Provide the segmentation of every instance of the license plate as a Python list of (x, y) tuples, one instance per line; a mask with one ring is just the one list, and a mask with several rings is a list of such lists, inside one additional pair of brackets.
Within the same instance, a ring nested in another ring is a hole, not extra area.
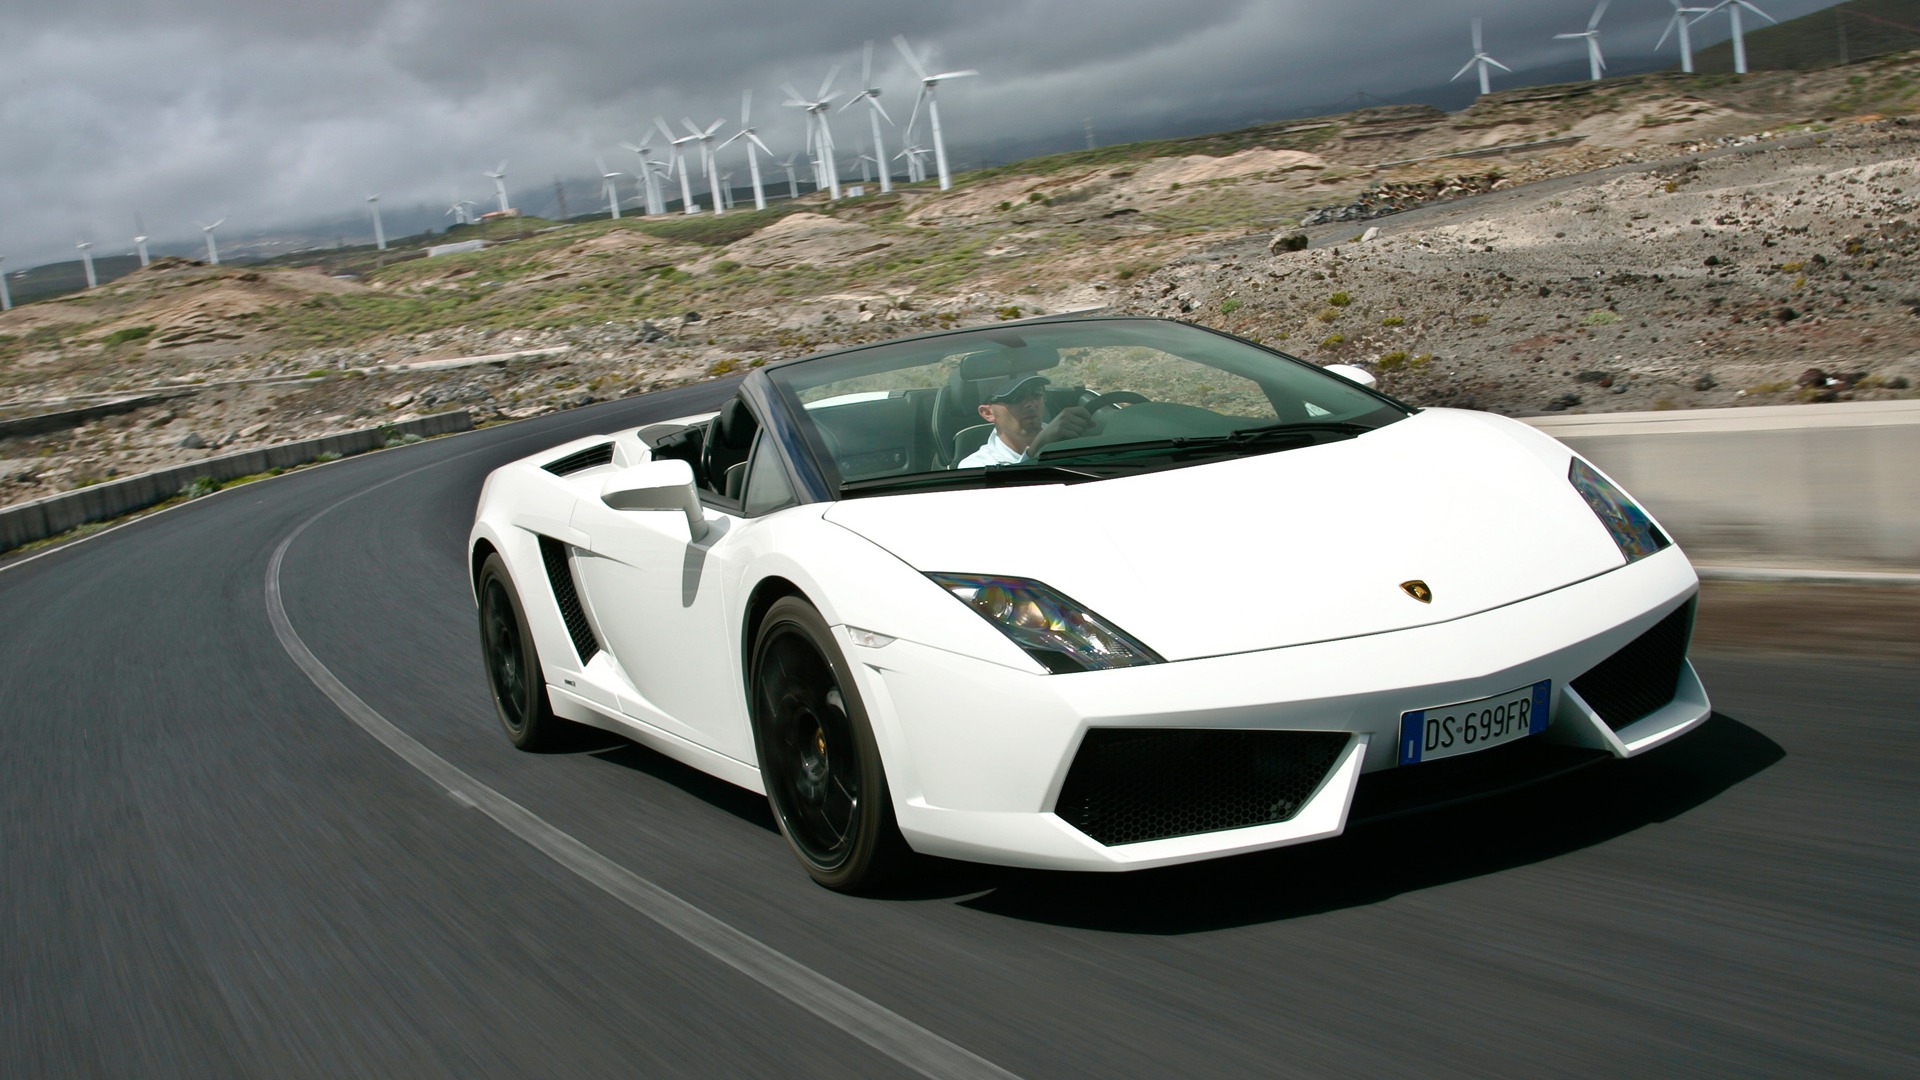
[(1407, 712), (1402, 715), (1398, 764), (1407, 765), (1477, 751), (1544, 731), (1548, 723), (1550, 679), (1506, 693), (1451, 705)]

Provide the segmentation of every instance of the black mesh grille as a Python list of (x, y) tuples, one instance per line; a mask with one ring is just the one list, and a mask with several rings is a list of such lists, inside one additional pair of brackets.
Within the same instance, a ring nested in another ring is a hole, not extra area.
[(1471, 753), (1366, 774), (1361, 776), (1347, 820), (1351, 824), (1394, 817), (1495, 795), (1542, 781), (1591, 764), (1614, 760), (1609, 752), (1547, 743), (1542, 737), (1524, 738)]
[(548, 463), (542, 468), (556, 475), (565, 475), (602, 465), (610, 464), (613, 458), (613, 444), (606, 443), (580, 450)]
[(1114, 845), (1237, 828), (1289, 820), (1314, 793), (1351, 737), (1346, 733), (1224, 730), (1094, 729), (1087, 733), (1071, 768), (1054, 812), (1101, 844)]
[(1695, 602), (1692, 598), (1597, 666), (1571, 681), (1573, 689), (1616, 732), (1669, 703), (1676, 693), (1689, 642)]
[(580, 602), (568, 562), (564, 543), (542, 535), (539, 539), (542, 557), (553, 592), (567, 629), (582, 664), (599, 652), (599, 646)]

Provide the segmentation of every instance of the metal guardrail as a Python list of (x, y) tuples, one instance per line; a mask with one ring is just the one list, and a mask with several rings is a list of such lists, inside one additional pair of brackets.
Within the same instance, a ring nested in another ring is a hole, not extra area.
[(473, 429), (469, 412), (460, 410), (365, 429), (236, 452), (122, 478), (0, 509), (0, 552), (64, 533), (86, 524), (108, 520), (164, 502), (201, 478), (220, 482), (315, 462), (323, 455), (349, 456), (381, 448), (396, 436), (416, 435), (423, 437)]

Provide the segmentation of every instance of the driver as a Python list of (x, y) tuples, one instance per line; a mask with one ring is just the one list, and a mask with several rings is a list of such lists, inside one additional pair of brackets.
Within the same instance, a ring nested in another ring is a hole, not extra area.
[(983, 403), (978, 406), (979, 415), (995, 427), (982, 447), (956, 464), (956, 468), (1011, 464), (1030, 460), (1046, 444), (1059, 440), (1076, 438), (1092, 432), (1095, 426), (1092, 415), (1082, 406), (1067, 407), (1043, 426), (1044, 391), (1050, 380), (1042, 376), (1017, 374), (982, 381)]

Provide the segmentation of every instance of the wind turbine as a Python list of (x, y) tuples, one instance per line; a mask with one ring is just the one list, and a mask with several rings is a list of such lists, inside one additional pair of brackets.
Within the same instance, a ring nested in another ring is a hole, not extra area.
[(874, 85), (871, 77), (873, 42), (867, 41), (864, 49), (862, 89), (841, 107), (842, 113), (864, 99), (871, 107), (869, 118), (873, 143), (871, 160), (881, 163), (879, 167), (881, 192), (886, 194), (892, 190), (890, 175), (886, 164), (880, 122), (883, 117), (890, 126), (893, 122), (878, 100), (882, 90)]
[(1455, 81), (1477, 66), (1480, 90), (1480, 94), (1484, 96), (1490, 93), (1489, 65), (1512, 74), (1512, 70), (1485, 53), (1482, 42), (1482, 20), (1474, 17), (1471, 21), (1474, 55), (1450, 81)]
[(1600, 81), (1605, 67), (1604, 61), (1598, 41), (1598, 25), (1611, 0), (1599, 0), (1585, 31), (1574, 33), (1564, 33), (1553, 35), (1557, 39), (1585, 39), (1590, 62), (1590, 76), (1592, 81)]
[(1770, 22), (1777, 22), (1774, 18), (1746, 0), (1723, 0), (1718, 4), (1708, 9), (1692, 21), (1697, 23), (1724, 9), (1729, 13), (1735, 72), (1740, 75), (1748, 72), (1742, 27), (1741, 8), (1746, 8)]
[(724, 123), (724, 119), (718, 119), (703, 131), (688, 118), (683, 117), (683, 123), (693, 137), (700, 142), (703, 166), (709, 188), (709, 198), (714, 215), (724, 214), (725, 199), (719, 186), (716, 168), (716, 159), (713, 141), (715, 133)]
[(896, 35), (893, 40), (898, 49), (921, 80), (922, 87), (907, 129), (912, 130), (921, 102), (926, 103), (932, 133), (933, 147), (941, 191), (951, 188), (950, 174), (937, 107), (935, 89), (941, 81), (977, 75), (978, 70), (968, 69), (929, 75), (910, 48), (904, 36)]
[[(6, 281), (4, 268), (0, 265), (0, 311), (7, 311), (12, 309), (12, 303), (10, 293)], [(0, 256), (0, 264), (4, 264), (4, 256)]]
[(1694, 69), (1689, 30), (1690, 21), (1688, 16), (1706, 14), (1711, 10), (1706, 8), (1683, 7), (1680, 0), (1668, 0), (1674, 8), (1674, 14), (1667, 25), (1655, 47), (1656, 51), (1663, 45), (1668, 36), (1677, 32), (1683, 73), (1693, 73)]
[(203, 232), (207, 249), (209, 265), (215, 266), (220, 265), (213, 231), (225, 222), (224, 217), (211, 224), (199, 224)]
[(136, 235), (134, 239), (141, 266), (145, 267), (149, 265), (149, 260), (146, 242), (149, 238), (145, 233), (143, 222), (140, 213), (136, 211)]
[(96, 288), (98, 284), (94, 265), (90, 250), (93, 245), (90, 241), (78, 242), (77, 247), (81, 253), (88, 289)]
[[(766, 210), (761, 173), (757, 162), (756, 149), (767, 153), (770, 159), (774, 156), (750, 125), (751, 88), (743, 90), (741, 121), (741, 130), (720, 145), (721, 150), (736, 140), (747, 139), (746, 152), (749, 164), (751, 182), (757, 210)], [(791, 188), (791, 172), (789, 168), (790, 190)]]
[(833, 141), (827, 118), (827, 113), (833, 99), (839, 95), (830, 91), (830, 87), (839, 70), (839, 65), (835, 65), (829, 72), (815, 98), (806, 100), (790, 83), (781, 85), (790, 97), (785, 106), (804, 108), (811, 122), (809, 148), (818, 153), (816, 187), (824, 186), (828, 189), (831, 201), (841, 199), (841, 190), (837, 171), (833, 161)]
[(659, 164), (651, 158), (652, 148), (644, 142), (637, 144), (622, 144), (625, 148), (636, 154), (640, 162), (640, 170), (637, 175), (640, 183), (645, 215), (664, 214), (664, 201), (661, 196), (655, 171)]
[(387, 247), (379, 206), (380, 193), (376, 193), (366, 196), (366, 200), (371, 206), (377, 250), (385, 251)]
[(683, 212), (688, 215), (699, 213), (701, 209), (692, 199), (683, 147), (686, 143), (696, 141), (698, 136), (675, 137), (671, 129), (662, 117), (656, 115), (655, 122), (658, 129), (668, 141), (671, 157), (669, 173), (677, 172), (683, 201)]
[(499, 205), (500, 212), (504, 214), (508, 212), (510, 208), (504, 179), (507, 174), (506, 169), (507, 162), (503, 160), (496, 170), (482, 173), (494, 181)]
[(794, 154), (779, 162), (785, 171), (788, 179), (790, 200), (797, 198), (797, 182), (794, 174), (793, 165), (799, 154)]
[(471, 203), (458, 197), (457, 191), (450, 191), (450, 205), (442, 216), (452, 216), (455, 220), (455, 225), (462, 226), (470, 224), (467, 214), (466, 209)]
[(616, 178), (624, 174), (617, 171), (608, 171), (603, 160), (596, 157), (596, 164), (599, 168), (602, 181), (603, 192), (608, 202), (608, 206), (611, 219), (616, 220), (620, 219), (619, 206), (620, 197), (615, 182)]

